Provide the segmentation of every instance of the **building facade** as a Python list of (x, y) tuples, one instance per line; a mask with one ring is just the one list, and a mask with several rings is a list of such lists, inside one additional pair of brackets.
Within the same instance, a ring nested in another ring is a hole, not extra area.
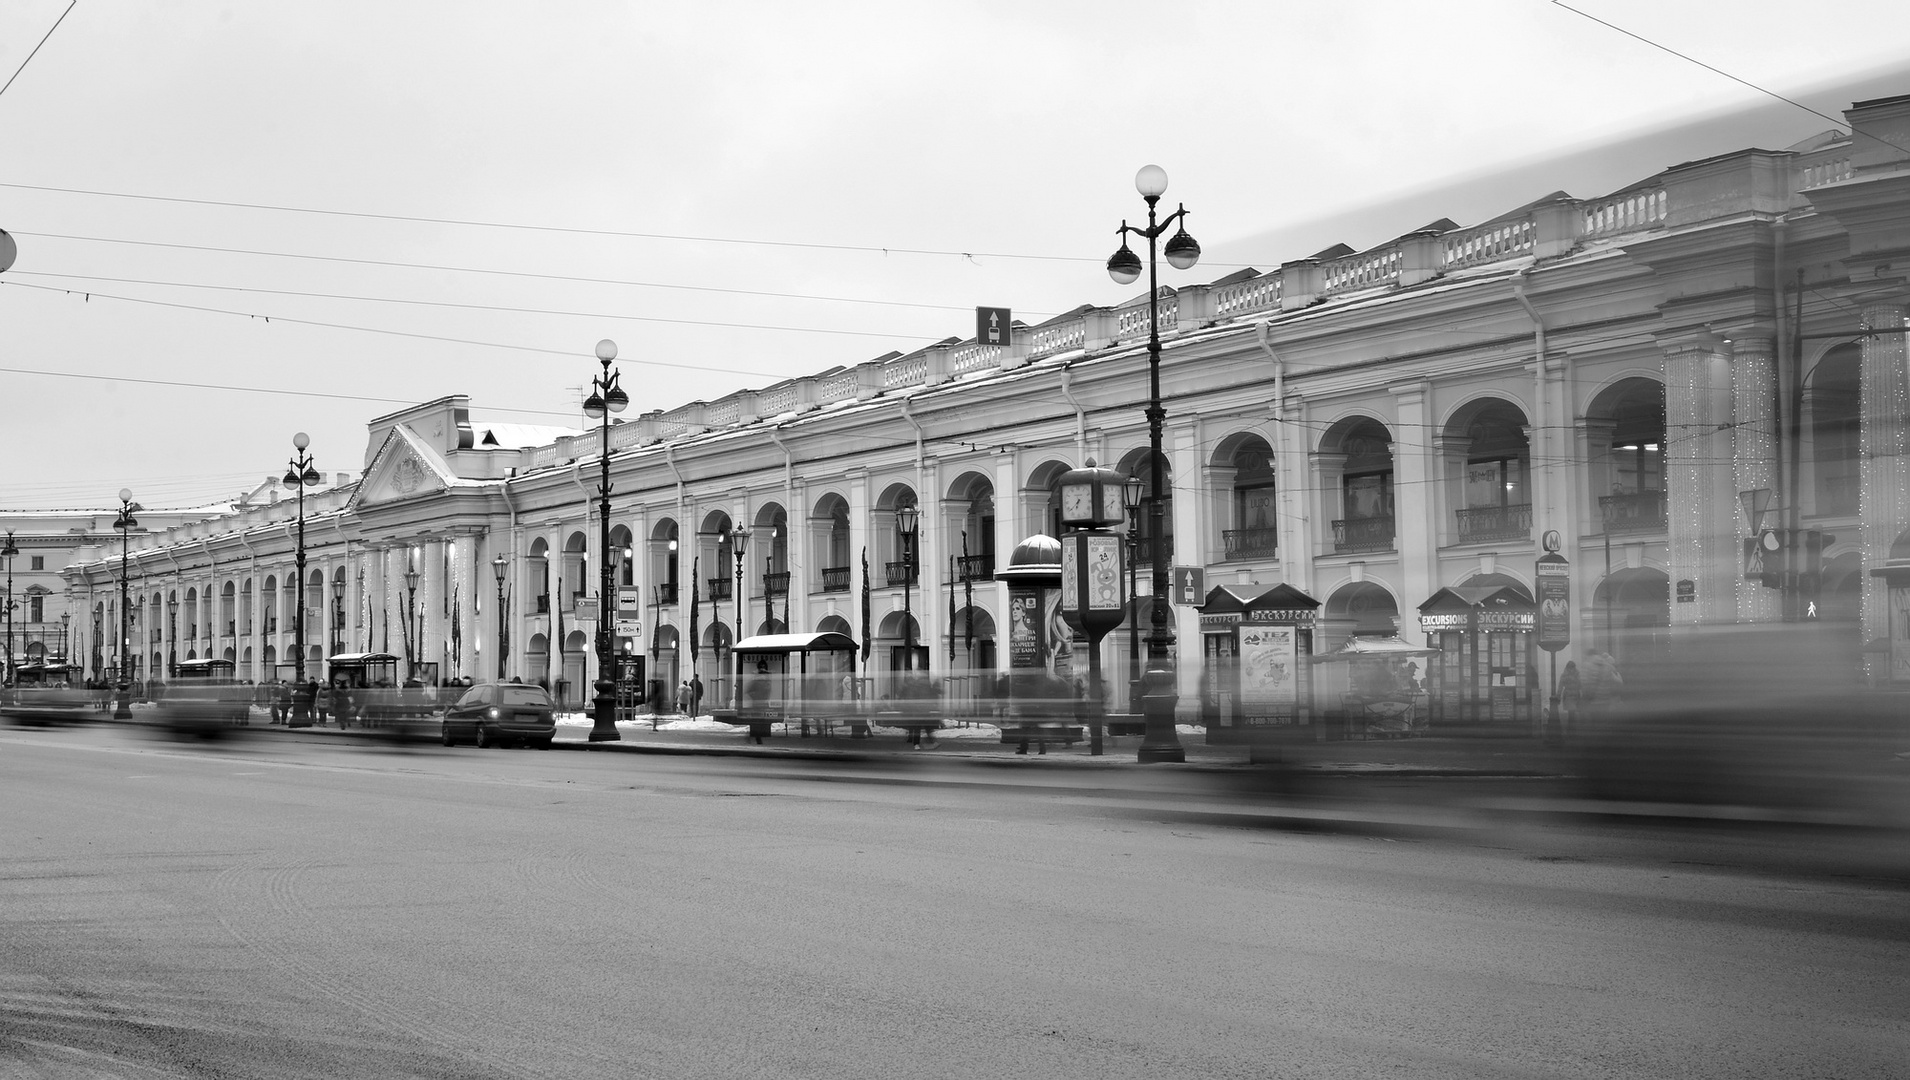
[[(1775, 621), (1808, 589), (1808, 616), (1859, 629), (1849, 661), (1877, 681), (1910, 682), (1910, 635), (1889, 567), (1910, 557), (1910, 372), (1904, 338), (1910, 271), (1910, 95), (1853, 105), (1850, 126), (1780, 151), (1753, 149), (1679, 165), (1600, 199), (1555, 194), (1468, 228), (1444, 220), (1367, 251), (1340, 249), (1159, 294), (1167, 488), (1163, 536), (1142, 524), (1129, 546), (1143, 593), (1155, 544), (1214, 584), (1291, 587), (1320, 601), (1316, 652), (1358, 635), (1392, 635), (1445, 649), (1442, 618), (1421, 606), (1509, 586), (1530, 599), (1543, 538), (1554, 532), (1570, 568), (1570, 657), (1608, 648), (1625, 661), (1696, 625)], [(650, 410), (610, 428), (611, 551), (600, 551), (597, 494), (602, 434), (484, 424), (457, 395), (373, 419), (362, 480), (305, 499), (307, 657), (386, 650), (447, 675), (546, 680), (576, 704), (588, 697), (602, 559), (613, 558), (619, 593), (633, 589), (641, 627), (615, 647), (647, 655), (653, 684), (673, 686), (693, 670), (722, 694), (722, 657), (740, 634), (837, 629), (865, 643), (877, 685), (896, 669), (984, 677), (1005, 666), (1006, 592), (994, 556), (1058, 525), (1054, 480), (1088, 460), (1147, 477), (1147, 297), (1113, 309), (1087, 308), (1014, 332), (1007, 346), (952, 340), (710, 401)], [(132, 539), (134, 592), (179, 618), (151, 631), (149, 656), (226, 656), (254, 679), (285, 663), (296, 604), (294, 507), (283, 500)], [(1824, 535), (1820, 577), (1772, 590), (1746, 574), (1752, 492), (1784, 533)], [(1466, 646), (1482, 678), (1530, 703), (1537, 692), (1531, 620), (1514, 621)], [(66, 589), (97, 614), (117, 587), (118, 553), (94, 546), (65, 569)], [(1183, 710), (1197, 703), (1202, 640), (1195, 608), (1173, 606)], [(1132, 674), (1128, 633), (1104, 639), (1104, 668), (1117, 687)], [(95, 620), (81, 620), (81, 648), (100, 654)]]

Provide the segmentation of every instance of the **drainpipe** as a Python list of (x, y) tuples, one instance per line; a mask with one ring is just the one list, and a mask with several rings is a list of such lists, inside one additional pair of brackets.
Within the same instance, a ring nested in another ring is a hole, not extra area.
[(1085, 410), (1075, 397), (1072, 390), (1072, 361), (1060, 368), (1060, 387), (1062, 395), (1075, 414), (1075, 430), (1076, 460), (1078, 464), (1085, 463), (1086, 457)]
[[(1548, 363), (1546, 328), (1542, 318), (1526, 294), (1525, 286), (1532, 267), (1526, 266), (1510, 279), (1514, 298), (1525, 311), (1534, 327), (1535, 367), (1535, 430), (1539, 433), (1540, 445), (1532, 448), (1532, 460), (1542, 462), (1547, 473), (1552, 473), (1558, 457), (1553, 451), (1553, 444), (1559, 433), (1547, 422), (1548, 406), (1546, 391), (1546, 374)], [(1556, 483), (1542, 484), (1545, 500), (1540, 523), (1541, 529), (1557, 526)]]
[[(797, 518), (789, 513), (793, 503), (793, 452), (785, 443), (780, 433), (780, 425), (772, 425), (768, 430), (769, 437), (782, 452), (785, 458), (785, 487), (783, 500), (788, 527), (793, 533)], [(793, 580), (784, 595), (786, 630), (798, 624), (788, 614), (789, 599), (796, 593)], [(799, 550), (794, 544), (795, 536), (785, 537), (786, 552), (792, 549)], [(800, 564), (806, 565), (806, 560), (791, 560)], [(773, 557), (773, 544), (770, 552)]]
[[(510, 477), (505, 477), (500, 485), (500, 494), (506, 506), (509, 519), (509, 545), (512, 557), (509, 571), (510, 595), (514, 600), (515, 584), (522, 571), (517, 554), (520, 548), (520, 539), (519, 512), (510, 488)], [(493, 645), (500, 653), (503, 648), (503, 641), (493, 641)], [(493, 557), (500, 553), (493, 549)]]
[[(1305, 515), (1288, 515), (1286, 511), (1294, 489), (1290, 482), (1290, 458), (1298, 458), (1297, 454), (1288, 453), (1292, 432), (1284, 422), (1286, 361), (1272, 348), (1269, 323), (1263, 321), (1255, 324), (1255, 343), (1274, 365), (1274, 391), (1270, 411), (1276, 422), (1276, 441), (1278, 448), (1274, 460), (1277, 482), (1276, 495), (1284, 518), (1290, 521), (1305, 520)], [(1283, 550), (1276, 548), (1281, 554), (1283, 568), (1287, 568)], [(1291, 573), (1283, 569), (1283, 574), (1290, 580), (1294, 579)], [(1311, 584), (1310, 573), (1305, 582)]]

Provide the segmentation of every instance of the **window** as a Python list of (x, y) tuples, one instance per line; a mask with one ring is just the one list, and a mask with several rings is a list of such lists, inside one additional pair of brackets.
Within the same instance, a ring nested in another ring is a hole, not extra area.
[(30, 569), (36, 571), (43, 571), (45, 568), (45, 557), (42, 555), (34, 555), (30, 557)]

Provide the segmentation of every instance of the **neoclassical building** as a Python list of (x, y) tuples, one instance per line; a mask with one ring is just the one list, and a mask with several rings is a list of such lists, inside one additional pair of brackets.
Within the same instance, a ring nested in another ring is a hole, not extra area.
[[(1858, 627), (1872, 678), (1910, 682), (1909, 618), (1893, 615), (1890, 560), (1910, 558), (1910, 375), (1903, 334), (1910, 284), (1910, 95), (1853, 105), (1849, 126), (1782, 150), (1750, 149), (1674, 166), (1617, 192), (1586, 200), (1556, 192), (1477, 225), (1441, 220), (1367, 251), (1340, 249), (1160, 292), (1166, 443), (1166, 535), (1135, 537), (1143, 592), (1153, 545), (1238, 593), (1285, 583), (1320, 602), (1313, 651), (1368, 633), (1445, 647), (1422, 605), (1508, 586), (1530, 599), (1543, 536), (1556, 531), (1570, 568), (1570, 659), (1598, 647), (1633, 656), (1694, 625), (1780, 620), (1780, 594), (1746, 575), (1744, 492), (1763, 491), (1783, 527), (1829, 533), (1813, 614)], [(710, 400), (651, 409), (610, 428), (612, 551), (600, 551), (596, 505), (601, 433), (486, 423), (455, 395), (372, 419), (362, 479), (306, 498), (308, 655), (383, 650), (439, 665), (439, 674), (547, 679), (581, 701), (594, 671), (595, 601), (605, 555), (643, 610), (619, 649), (647, 654), (653, 678), (672, 686), (695, 662), (709, 683), (738, 632), (835, 629), (870, 643), (873, 676), (911, 665), (950, 675), (1000, 669), (1007, 590), (995, 563), (1027, 536), (1057, 531), (1056, 477), (1090, 460), (1146, 477), (1146, 296), (1015, 328), (1006, 346), (956, 339)], [(256, 678), (292, 649), (294, 506), (287, 499), (132, 539), (133, 591), (184, 612), (154, 654), (229, 657)], [(1478, 640), (1480, 678), (1533, 693), (1529, 619)], [(119, 560), (102, 547), (65, 570), (79, 605), (98, 612), (116, 587)], [(1193, 709), (1203, 643), (1198, 609), (1174, 604), (1183, 709)], [(1117, 631), (1101, 644), (1112, 681), (1127, 681), (1129, 638)], [(912, 540), (898, 527), (907, 506), (920, 514)]]

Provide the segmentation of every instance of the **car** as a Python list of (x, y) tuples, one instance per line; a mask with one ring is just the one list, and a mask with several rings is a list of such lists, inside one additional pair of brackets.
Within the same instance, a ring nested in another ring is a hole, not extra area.
[(467, 742), (483, 748), (514, 742), (543, 749), (550, 747), (555, 732), (555, 706), (547, 691), (539, 686), (519, 683), (485, 683), (471, 687), (451, 705), (447, 707), (442, 720), (441, 740), (448, 747)]

